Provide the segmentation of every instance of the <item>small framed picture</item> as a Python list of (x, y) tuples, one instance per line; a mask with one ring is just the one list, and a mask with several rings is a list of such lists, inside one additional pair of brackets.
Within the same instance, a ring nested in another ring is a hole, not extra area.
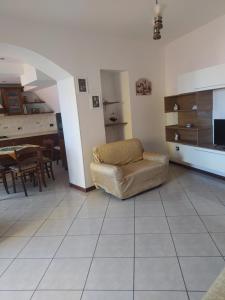
[(91, 108), (94, 109), (99, 109), (101, 106), (100, 100), (100, 96), (92, 96), (91, 99)]
[(143, 78), (139, 79), (136, 83), (136, 95), (139, 96), (151, 95), (152, 93), (152, 84), (150, 80), (149, 82), (149, 80), (145, 78)]
[(88, 93), (87, 78), (80, 78), (76, 79), (78, 80), (78, 85), (79, 93)]

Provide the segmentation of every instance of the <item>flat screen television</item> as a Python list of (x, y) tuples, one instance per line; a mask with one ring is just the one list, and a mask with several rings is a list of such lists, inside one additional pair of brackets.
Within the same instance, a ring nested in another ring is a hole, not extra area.
[(225, 119), (215, 119), (214, 122), (214, 144), (217, 145), (221, 146), (225, 146)]

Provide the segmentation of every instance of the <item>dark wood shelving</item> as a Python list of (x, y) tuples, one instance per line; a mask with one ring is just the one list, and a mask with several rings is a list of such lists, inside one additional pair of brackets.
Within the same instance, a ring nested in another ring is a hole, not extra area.
[(208, 129), (206, 128), (191, 127), (190, 128), (188, 127), (176, 125), (170, 125), (165, 127), (168, 129), (183, 130), (192, 130), (196, 131), (204, 129)]
[(38, 115), (43, 114), (47, 114), (54, 113), (54, 111), (51, 111), (47, 112), (43, 112), (29, 113), (23, 115), (35, 115), (40, 114)]
[[(213, 90), (208, 91), (203, 91), (192, 93), (184, 94), (173, 96), (165, 97), (165, 113), (178, 112), (178, 124), (166, 126), (166, 141), (179, 143), (189, 145), (213, 145), (212, 124), (213, 95)], [(178, 110), (173, 110), (176, 103), (178, 106)], [(186, 127), (186, 124), (192, 124), (192, 127)], [(196, 110), (191, 109), (193, 106), (197, 106)], [(178, 140), (175, 140), (175, 136), (178, 136)]]
[(36, 101), (32, 102), (26, 102), (23, 104), (27, 105), (40, 104), (45, 104), (45, 102), (43, 101)]
[(182, 145), (186, 145), (197, 146), (197, 143), (194, 141), (187, 140), (189, 141), (182, 140), (176, 141), (172, 140), (168, 142), (182, 144)]

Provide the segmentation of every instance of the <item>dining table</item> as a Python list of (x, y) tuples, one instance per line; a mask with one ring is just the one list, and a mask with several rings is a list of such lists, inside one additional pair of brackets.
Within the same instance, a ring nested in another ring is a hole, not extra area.
[[(17, 145), (2, 147), (0, 147), (0, 165), (4, 165), (3, 166), (13, 162), (14, 160), (16, 163), (16, 155), (15, 151), (32, 147), (40, 149), (42, 151), (44, 151), (46, 148), (42, 146), (38, 145), (28, 144), (25, 144), (21, 145)], [(41, 163), (40, 168), (41, 176), (44, 186), (46, 186), (45, 176), (44, 171), (44, 167), (43, 163)]]
[(2, 162), (4, 158), (8, 159), (10, 158), (16, 160), (16, 158), (15, 151), (32, 147), (36, 148), (34, 147), (40, 148), (40, 146), (38, 145), (24, 144), (22, 145), (8, 146), (4, 147), (0, 147), (0, 159)]

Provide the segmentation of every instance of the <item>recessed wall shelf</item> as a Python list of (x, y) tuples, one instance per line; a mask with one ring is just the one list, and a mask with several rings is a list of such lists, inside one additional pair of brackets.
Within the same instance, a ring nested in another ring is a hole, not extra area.
[(116, 101), (111, 102), (109, 101), (105, 101), (104, 100), (103, 105), (107, 105), (118, 104), (122, 102)]
[(124, 126), (128, 124), (127, 122), (122, 122), (120, 123), (113, 123), (105, 124), (105, 127), (109, 127), (118, 126)]

